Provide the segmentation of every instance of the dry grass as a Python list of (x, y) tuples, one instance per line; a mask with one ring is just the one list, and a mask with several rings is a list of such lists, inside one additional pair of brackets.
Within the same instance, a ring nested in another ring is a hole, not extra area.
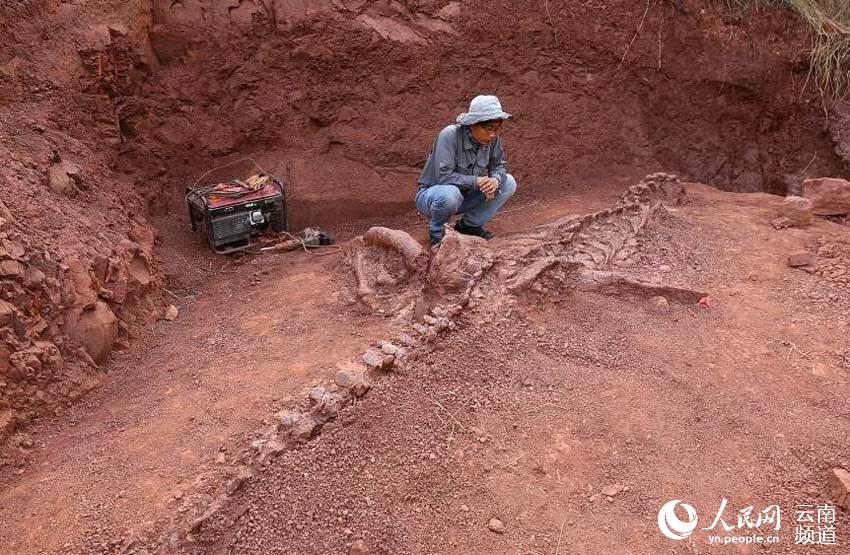
[(781, 5), (795, 12), (807, 22), (813, 34), (813, 45), (811, 53), (812, 74), (824, 98), (840, 99), (846, 96), (850, 82), (850, 1), (846, 0), (723, 0), (729, 9), (746, 9), (758, 5)]
[(811, 63), (820, 89), (827, 97), (840, 98), (846, 95), (850, 78), (850, 4), (845, 0), (789, 0), (788, 4), (808, 22), (815, 36), (815, 41), (811, 55)]

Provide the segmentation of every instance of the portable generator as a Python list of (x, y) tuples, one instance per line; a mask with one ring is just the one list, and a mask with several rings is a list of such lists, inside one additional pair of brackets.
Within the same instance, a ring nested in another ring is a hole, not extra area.
[(215, 251), (222, 254), (234, 252), (248, 248), (255, 237), (269, 230), (277, 233), (288, 231), (286, 208), (286, 186), (280, 179), (264, 174), (257, 174), (245, 180), (234, 180), (203, 187), (187, 187), (185, 199), (193, 232), (202, 224), (209, 242)]

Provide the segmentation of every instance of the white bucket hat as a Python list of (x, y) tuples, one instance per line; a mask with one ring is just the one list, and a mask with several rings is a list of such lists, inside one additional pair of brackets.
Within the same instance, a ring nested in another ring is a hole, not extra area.
[(490, 95), (479, 95), (472, 100), (468, 112), (460, 114), (457, 118), (457, 123), (461, 125), (471, 125), (486, 121), (511, 119), (512, 115), (503, 111), (500, 101), (496, 96)]

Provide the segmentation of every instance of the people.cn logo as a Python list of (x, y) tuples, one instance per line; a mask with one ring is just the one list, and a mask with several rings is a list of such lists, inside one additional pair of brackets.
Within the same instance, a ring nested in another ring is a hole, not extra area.
[[(661, 532), (668, 538), (675, 540), (682, 540), (690, 536), (697, 526), (698, 519), (696, 511), (692, 506), (679, 500), (671, 500), (662, 506), (658, 514), (658, 525)], [(687, 520), (681, 520), (676, 514), (675, 510), (677, 505), (681, 505), (687, 515)]]

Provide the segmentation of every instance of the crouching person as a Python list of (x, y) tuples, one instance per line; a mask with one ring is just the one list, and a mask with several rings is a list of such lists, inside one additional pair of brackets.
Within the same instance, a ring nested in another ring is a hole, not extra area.
[(504, 111), (496, 96), (477, 96), (472, 101), (468, 112), (458, 115), (457, 124), (446, 126), (437, 136), (426, 164), (419, 179), (415, 202), (417, 210), (430, 220), (429, 235), (432, 246), (439, 243), (444, 236), (444, 226), (454, 214), (462, 214), (455, 224), (455, 231), (488, 239), (495, 235), (483, 228), (515, 192), (517, 185), (515, 179), (506, 172), (506, 162), (500, 136), (504, 122), (512, 117)]

